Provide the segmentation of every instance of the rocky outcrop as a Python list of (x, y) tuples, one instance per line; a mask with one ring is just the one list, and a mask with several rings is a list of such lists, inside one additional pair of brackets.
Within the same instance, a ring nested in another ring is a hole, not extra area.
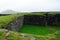
[(60, 24), (60, 20), (59, 22), (60, 18), (60, 14), (54, 14), (56, 15), (48, 14), (47, 23), (47, 25), (52, 25), (52, 26), (56, 25), (59, 26)]
[(13, 31), (19, 31), (19, 30), (22, 26), (23, 25), (23, 21), (24, 17), (22, 16), (21, 16), (17, 18), (8, 24), (5, 28), (6, 29)]
[(31, 24), (44, 26), (49, 25), (49, 26), (60, 25), (60, 14), (46, 14), (42, 15), (25, 15), (24, 18), (24, 24)]
[(33, 24), (44, 25), (45, 23), (44, 18), (45, 20), (44, 16), (40, 15), (25, 15), (24, 18), (24, 24)]

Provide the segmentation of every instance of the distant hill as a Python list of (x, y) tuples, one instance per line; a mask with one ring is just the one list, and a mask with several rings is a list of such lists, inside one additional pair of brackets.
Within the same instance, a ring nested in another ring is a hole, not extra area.
[(6, 11), (2, 11), (0, 14), (14, 14), (18, 12), (11, 10), (4, 10)]

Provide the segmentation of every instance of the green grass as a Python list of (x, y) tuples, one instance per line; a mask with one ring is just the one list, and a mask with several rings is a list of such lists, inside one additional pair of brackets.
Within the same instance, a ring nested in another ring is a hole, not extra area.
[(7, 38), (7, 40), (21, 40), (20, 35), (20, 34), (16, 32), (12, 32), (12, 30)]
[[(50, 37), (49, 36), (32, 35), (32, 34), (26, 34), (26, 37), (22, 38), (20, 35), (22, 34), (17, 32), (9, 31), (9, 34), (8, 37), (6, 35), (8, 30), (2, 30), (2, 29), (0, 29), (0, 40), (30, 40), (31, 37), (35, 37), (37, 40), (46, 40), (48, 38), (49, 39)], [(58, 33), (57, 35), (56, 38), (60, 39), (58, 37), (60, 37), (60, 36), (58, 36)], [(51, 38), (54, 36), (51, 36)], [(54, 38), (55, 39), (55, 38)], [(56, 40), (57, 40), (57, 39)]]
[[(32, 12), (28, 13), (22, 13), (25, 15), (42, 15), (46, 14), (47, 12)], [(49, 14), (60, 14), (60, 12), (48, 12), (48, 15)]]
[[(49, 27), (45, 27), (45, 26), (38, 26), (38, 25), (28, 25), (28, 24), (24, 24), (23, 27), (20, 30), (21, 33), (24, 33), (27, 34), (29, 37), (31, 34), (32, 36), (37, 38), (37, 40), (60, 40), (60, 32), (59, 32), (60, 31), (60, 26), (56, 26), (54, 27), (53, 26), (51, 27), (52, 29), (50, 29), (50, 26)], [(26, 38), (26, 39), (28, 39)], [(58, 32), (59, 32), (59, 33)]]
[(9, 30), (4, 30), (0, 29), (0, 40), (21, 40), (20, 35), (20, 33), (11, 31), (9, 31), (9, 35), (10, 36), (6, 37), (6, 32)]
[(38, 35), (46, 35), (54, 33), (54, 31), (48, 29), (48, 27), (41, 26), (33, 25), (28, 25), (26, 24), (25, 26), (24, 24), (20, 30), (21, 33), (25, 33)]
[(15, 19), (19, 16), (21, 16), (16, 14), (12, 14), (10, 15), (4, 16), (0, 16), (0, 28), (3, 27), (4, 27), (9, 24), (9, 23)]
[(52, 28), (54, 28), (59, 31), (60, 31), (60, 26), (52, 26)]

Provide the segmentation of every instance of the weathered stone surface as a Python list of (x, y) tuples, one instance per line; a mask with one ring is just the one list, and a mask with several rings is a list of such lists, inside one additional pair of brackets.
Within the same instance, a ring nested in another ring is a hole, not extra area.
[(47, 25), (60, 25), (60, 20), (59, 22), (60, 18), (60, 14), (54, 14), (56, 15), (48, 14)]
[(36, 40), (36, 38), (35, 37), (31, 37), (30, 40)]
[(29, 16), (29, 15), (25, 16), (24, 17), (24, 24), (35, 24), (40, 25), (44, 25), (45, 21), (44, 23), (44, 16), (32, 15)]
[(26, 34), (21, 33), (23, 34), (19, 35), (23, 38), (26, 37)]
[(24, 17), (22, 16), (21, 16), (17, 18), (8, 24), (5, 28), (6, 29), (14, 31), (19, 31), (19, 30), (22, 26), (23, 25), (23, 21)]
[(24, 24), (29, 24), (40, 25), (44, 26), (47, 25), (51, 26), (56, 25), (60, 25), (60, 14), (47, 14), (43, 15), (25, 15), (24, 18)]

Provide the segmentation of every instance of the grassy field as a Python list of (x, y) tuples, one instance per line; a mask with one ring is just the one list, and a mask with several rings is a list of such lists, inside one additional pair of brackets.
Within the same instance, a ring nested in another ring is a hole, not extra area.
[(56, 29), (56, 30), (60, 31), (60, 26), (53, 26), (52, 28)]
[(53, 27), (48, 26), (50, 27), (46, 26), (48, 27), (43, 26), (31, 25), (24, 24), (22, 28), (20, 30), (21, 34), (22, 33), (28, 34), (28, 36), (32, 35), (32, 36), (37, 38), (37, 40), (60, 40), (60, 26), (54, 26), (56, 27), (51, 26)]
[(47, 27), (34, 25), (29, 25), (25, 24), (25, 26), (24, 24), (20, 31), (21, 33), (25, 33), (38, 35), (46, 35), (54, 33), (56, 31), (51, 30)]
[[(48, 36), (41, 35), (43, 36), (39, 35), (27, 34), (23, 33), (27, 36), (23, 37), (21, 35), (22, 33), (11, 31), (6, 30), (2, 29), (0, 29), (0, 40), (29, 40), (33, 37), (34, 37), (38, 40), (60, 40), (60, 33), (47, 35)], [(8, 31), (9, 33), (8, 37), (7, 35), (6, 37)]]

